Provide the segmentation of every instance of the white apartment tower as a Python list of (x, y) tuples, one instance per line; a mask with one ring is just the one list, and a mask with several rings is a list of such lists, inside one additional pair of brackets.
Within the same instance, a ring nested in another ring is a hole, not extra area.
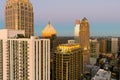
[[(5, 30), (5, 32), (1, 31), (0, 30), (0, 35), (8, 34), (6, 35), (9, 37), (4, 38), (0, 37), (0, 80), (50, 80), (50, 40), (48, 39), (38, 39), (37, 37), (25, 38), (14, 38), (14, 37), (17, 33), (10, 37), (8, 35), (10, 30)], [(20, 32), (22, 35), (22, 32), (18, 31), (20, 35)]]

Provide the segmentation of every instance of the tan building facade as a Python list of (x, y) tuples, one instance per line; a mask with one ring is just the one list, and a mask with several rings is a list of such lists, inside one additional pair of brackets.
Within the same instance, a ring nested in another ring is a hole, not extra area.
[(107, 40), (105, 39), (103, 39), (99, 41), (100, 45), (100, 51), (101, 53), (106, 54), (107, 52), (107, 47), (106, 43), (107, 45)]
[(80, 28), (80, 34), (79, 32), (80, 36), (79, 34), (80, 38), (80, 45), (82, 50), (83, 56), (83, 62), (88, 64), (90, 61), (90, 44), (89, 40), (90, 34), (89, 27), (89, 23), (87, 19), (85, 18), (84, 17), (81, 21)]
[(54, 73), (54, 79), (52, 80), (81, 80), (83, 72), (83, 62), (80, 46), (75, 44), (62, 44), (58, 46), (57, 49), (57, 50), (54, 55), (55, 55), (54, 58), (54, 70), (55, 68)]
[(8, 0), (6, 1), (5, 12), (5, 28), (8, 29), (21, 30), (25, 30), (25, 37), (29, 37), (34, 35), (34, 16), (32, 4), (28, 1), (30, 0)]

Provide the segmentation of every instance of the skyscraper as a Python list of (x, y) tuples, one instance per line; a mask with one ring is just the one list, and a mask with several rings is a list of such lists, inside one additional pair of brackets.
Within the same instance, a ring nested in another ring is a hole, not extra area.
[(3, 42), (4, 41), (0, 40), (0, 80), (3, 80)]
[(76, 44), (62, 44), (58, 46), (56, 52), (54, 53), (55, 55), (53, 62), (54, 60), (54, 68), (55, 66), (54, 71), (54, 75), (55, 73), (54, 78), (53, 80), (81, 80), (83, 72), (83, 64), (81, 50), (79, 44), (78, 45)]
[(23, 30), (25, 30), (25, 37), (29, 37), (34, 35), (34, 16), (32, 4), (28, 1), (30, 0), (8, 0), (6, 1), (5, 12), (5, 28), (8, 29)]
[(80, 25), (80, 20), (76, 20), (74, 31), (74, 35), (75, 43), (79, 43), (79, 37)]
[(51, 70), (50, 74), (51, 76), (51, 80), (53, 80), (54, 77), (53, 72), (54, 68), (53, 64), (55, 64), (53, 62), (54, 54), (53, 54), (55, 50), (57, 45), (58, 45), (58, 42), (56, 41), (57, 39), (57, 32), (56, 31), (50, 22), (48, 22), (48, 23), (42, 31), (42, 38), (45, 38), (50, 39), (50, 64), (51, 68), (50, 66)]
[(112, 44), (111, 48), (111, 52), (116, 55), (117, 55), (118, 49), (118, 38), (111, 38), (111, 46)]
[(90, 48), (89, 37), (90, 37), (89, 24), (88, 20), (86, 19), (88, 18), (84, 18), (81, 20), (80, 29), (80, 36), (79, 34), (80, 38), (80, 45), (82, 50), (83, 56), (83, 62), (85, 63), (89, 63), (90, 62), (89, 58), (90, 60), (90, 50), (89, 52)]
[(90, 39), (90, 64), (95, 64), (97, 59), (98, 58), (100, 53), (99, 50), (99, 43), (97, 39)]

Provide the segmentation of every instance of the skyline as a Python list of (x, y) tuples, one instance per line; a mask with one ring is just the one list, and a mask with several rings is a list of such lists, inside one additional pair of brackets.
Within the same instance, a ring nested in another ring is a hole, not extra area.
[[(75, 21), (77, 19), (81, 19), (84, 17), (86, 17), (88, 19), (90, 26), (90, 30), (91, 36), (98, 35), (109, 35), (107, 36), (116, 35), (120, 35), (119, 28), (120, 30), (120, 22), (119, 24), (120, 18), (120, 11), (118, 10), (117, 10), (120, 6), (119, 4), (120, 2), (119, 0), (114, 1), (112, 0), (105, 0), (107, 1), (102, 0), (98, 1), (94, 0), (90, 1), (86, 0), (85, 1), (79, 0), (69, 1), (68, 3), (68, 0), (64, 1), (64, 0), (57, 1), (53, 0), (52, 2), (50, 1), (43, 1), (35, 0), (37, 1), (31, 0), (29, 1), (33, 4), (34, 12), (34, 23), (35, 35), (41, 35), (42, 31), (47, 24), (49, 20), (55, 29), (56, 29), (58, 37), (59, 36), (64, 36), (62, 35), (68, 36), (72, 36), (74, 35), (74, 31)], [(4, 12), (5, 4), (6, 0), (1, 0), (0, 3), (1, 7), (0, 8), (1, 13), (0, 16), (0, 28), (5, 28), (4, 23), (5, 23), (4, 18)], [(69, 31), (68, 29), (69, 27)]]

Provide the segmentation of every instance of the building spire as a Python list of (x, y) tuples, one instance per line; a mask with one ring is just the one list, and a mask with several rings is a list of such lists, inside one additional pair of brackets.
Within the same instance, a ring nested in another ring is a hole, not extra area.
[(57, 33), (53, 26), (51, 25), (50, 21), (49, 21), (45, 28), (42, 30), (42, 37), (51, 37), (52, 35), (56, 35)]
[(48, 21), (49, 26), (50, 25), (50, 21)]

